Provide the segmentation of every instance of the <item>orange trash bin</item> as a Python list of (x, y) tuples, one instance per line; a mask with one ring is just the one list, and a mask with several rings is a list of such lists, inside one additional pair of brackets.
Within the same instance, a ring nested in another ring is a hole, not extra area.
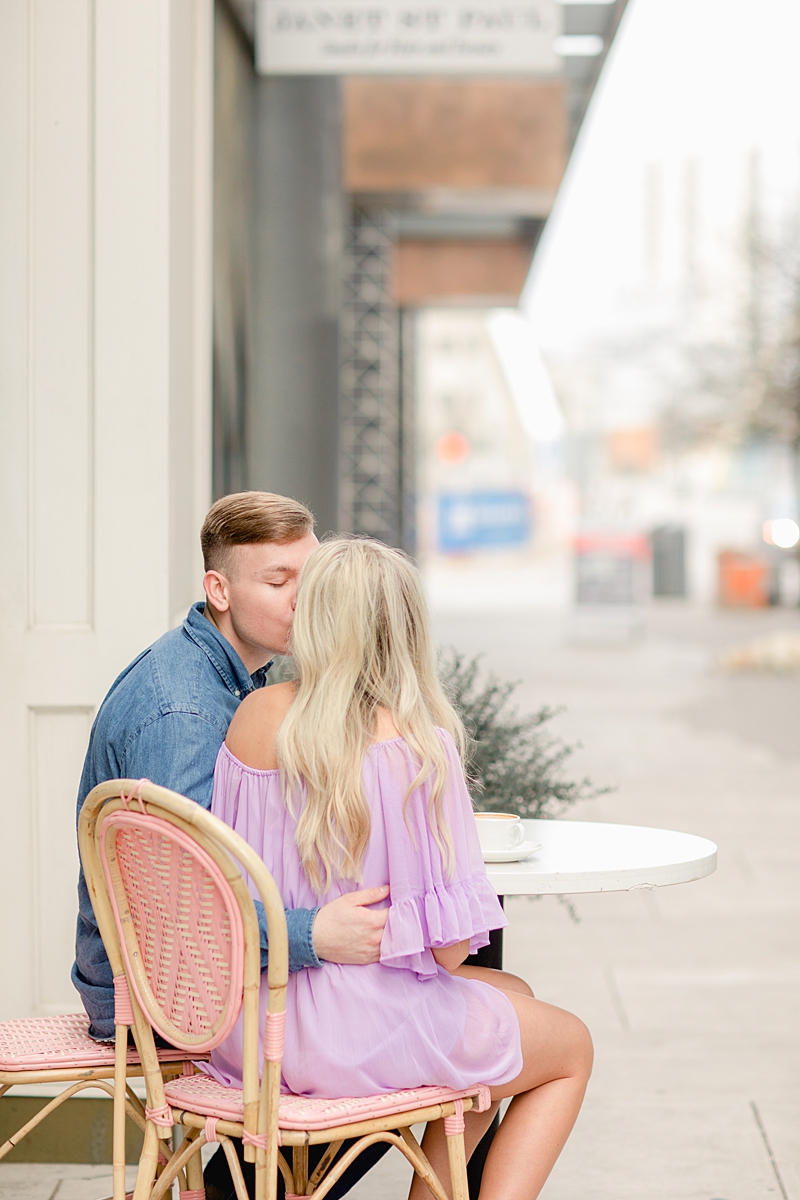
[(769, 566), (763, 559), (736, 551), (721, 551), (718, 557), (719, 579), (719, 602), (721, 606), (754, 608), (767, 606), (769, 602), (768, 580)]

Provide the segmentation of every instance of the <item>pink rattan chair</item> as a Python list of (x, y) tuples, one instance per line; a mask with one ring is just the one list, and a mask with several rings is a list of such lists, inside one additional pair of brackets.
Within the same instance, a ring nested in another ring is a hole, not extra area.
[[(363, 1149), (379, 1140), (391, 1143), (402, 1152), (438, 1200), (450, 1200), (411, 1131), (410, 1125), (444, 1118), (454, 1200), (468, 1200), (463, 1134), (465, 1110), (489, 1106), (489, 1090), (480, 1085), (459, 1091), (430, 1086), (373, 1097), (323, 1100), (280, 1094), (288, 957), (284, 909), (275, 884), (259, 857), (235, 832), (191, 801), (145, 781), (122, 781), (100, 784), (85, 801), (80, 824), (81, 850), (100, 928), (108, 947), (116, 942), (130, 986), (135, 1032), (147, 1083), (146, 1131), (133, 1200), (161, 1200), (178, 1176), (183, 1200), (204, 1200), (199, 1151), (207, 1142), (220, 1141), (230, 1165), (238, 1200), (248, 1199), (232, 1137), (243, 1140), (245, 1161), (255, 1162), (256, 1200), (276, 1200), (278, 1169), (284, 1175), (287, 1199), (312, 1195), (321, 1200)], [(202, 1071), (164, 1083), (155, 1055), (153, 1029), (189, 1056), (211, 1050), (227, 1036), (242, 1013), (243, 1087), (227, 1088)], [(269, 931), (268, 1008), (263, 1048), (259, 1036), (260, 950), (257, 915), (242, 870), (247, 873), (265, 907)], [(174, 1122), (182, 1125), (185, 1138), (166, 1166), (159, 1170), (158, 1142), (168, 1137)], [(309, 1179), (308, 1145), (329, 1143), (329, 1149)], [(355, 1138), (355, 1144), (332, 1166), (343, 1140)], [(293, 1147), (291, 1170), (279, 1147)]]
[[(84, 1090), (92, 1088), (102, 1090), (114, 1100), (113, 1170), (124, 1180), (125, 1164), (125, 1121), (128, 1116), (144, 1130), (146, 1122), (145, 1109), (127, 1082), (144, 1074), (137, 1050), (128, 1044), (128, 1029), (133, 1021), (128, 988), (121, 958), (118, 954), (116, 964), (112, 961), (115, 977), (115, 1044), (98, 1043), (88, 1035), (89, 1019), (85, 1014), (72, 1013), (46, 1017), (14, 1019), (0, 1023), (0, 1097), (15, 1087), (45, 1084), (63, 1085), (63, 1090), (44, 1104), (35, 1115), (0, 1146), (1, 1161), (17, 1144), (62, 1104)], [(158, 1049), (159, 1068), (166, 1079), (185, 1071), (186, 1054), (178, 1049)]]
[[(89, 1018), (83, 1014), (71, 1013), (56, 1016), (11, 1020), (0, 1023), (0, 1097), (15, 1087), (42, 1084), (64, 1085), (62, 1091), (45, 1103), (35, 1115), (0, 1146), (0, 1160), (6, 1156), (20, 1141), (63, 1103), (85, 1089), (96, 1087), (114, 1099), (115, 1049), (113, 1045), (94, 1041), (88, 1034)], [(137, 1051), (127, 1046), (120, 1077), (122, 1081), (120, 1115), (123, 1133), (122, 1161), (124, 1170), (124, 1122), (126, 1114), (144, 1129), (145, 1123), (144, 1108), (135, 1095), (126, 1085), (126, 1080), (143, 1075)], [(159, 1051), (159, 1057), (165, 1071), (179, 1073), (186, 1056), (180, 1051)]]

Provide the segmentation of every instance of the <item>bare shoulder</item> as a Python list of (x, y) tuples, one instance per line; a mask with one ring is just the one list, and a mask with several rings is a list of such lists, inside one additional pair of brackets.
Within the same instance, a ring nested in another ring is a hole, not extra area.
[(400, 736), (399, 731), (396, 726), (391, 711), (387, 708), (380, 706), (377, 711), (373, 740), (376, 742), (387, 741), (391, 740)]
[(288, 682), (260, 689), (247, 696), (238, 709), (228, 730), (226, 744), (231, 753), (244, 764), (258, 770), (272, 770), (278, 766), (274, 748), (276, 734), (295, 696), (295, 684)]

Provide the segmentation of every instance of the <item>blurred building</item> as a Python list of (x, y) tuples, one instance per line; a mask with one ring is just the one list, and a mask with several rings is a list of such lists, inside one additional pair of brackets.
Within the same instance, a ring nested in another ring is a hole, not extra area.
[(797, 319), (796, 196), (771, 198), (753, 152), (739, 149), (718, 163), (708, 159), (647, 163), (642, 170), (633, 198), (640, 204), (640, 221), (633, 228), (619, 276), (607, 278), (607, 297), (596, 302), (594, 322), (588, 330), (577, 320), (571, 346), (550, 346), (547, 359), (569, 427), (565, 445), (567, 469), (580, 494), (580, 522), (587, 527), (647, 534), (653, 543), (653, 595), (686, 597), (704, 603), (743, 603), (731, 581), (734, 564), (764, 580), (758, 589), (741, 590), (763, 602), (797, 604), (796, 550), (769, 544), (763, 532), (772, 520), (798, 520), (796, 417), (789, 398), (796, 354)]
[[(594, 85), (624, 8), (624, 2), (556, 5), (552, 0), (536, 0), (544, 13), (551, 13), (559, 51), (545, 77), (442, 77), (257, 75), (253, 65), (255, 8), (243, 0), (217, 6), (217, 77), (225, 79), (228, 104), (217, 90), (217, 245), (242, 246), (241, 187), (231, 194), (228, 156), (232, 151), (250, 195), (250, 265), (216, 283), (216, 355), (223, 367), (215, 373), (215, 482), (222, 491), (230, 478), (293, 492), (312, 504), (323, 528), (345, 528), (415, 547), (414, 312), (429, 305), (486, 306), (516, 304)], [(238, 152), (245, 128), (250, 140), (250, 154)]]
[(429, 308), (421, 311), (416, 322), (417, 364), (416, 390), (420, 401), (417, 417), (417, 439), (422, 451), (418, 467), (420, 528), (418, 542), (427, 561), (434, 552), (455, 555), (527, 546), (532, 536), (533, 518), (530, 491), (534, 449), (525, 434), (492, 342), (485, 313), (482, 309)]

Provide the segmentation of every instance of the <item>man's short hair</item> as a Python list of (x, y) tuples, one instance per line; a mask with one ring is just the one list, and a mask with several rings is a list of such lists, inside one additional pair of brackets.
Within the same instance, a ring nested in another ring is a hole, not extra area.
[(259, 543), (285, 544), (302, 538), (314, 530), (314, 516), (307, 507), (294, 499), (267, 492), (249, 491), (227, 495), (216, 501), (207, 514), (201, 530), (201, 544), (205, 569), (225, 572), (229, 567), (231, 549), (236, 546)]

